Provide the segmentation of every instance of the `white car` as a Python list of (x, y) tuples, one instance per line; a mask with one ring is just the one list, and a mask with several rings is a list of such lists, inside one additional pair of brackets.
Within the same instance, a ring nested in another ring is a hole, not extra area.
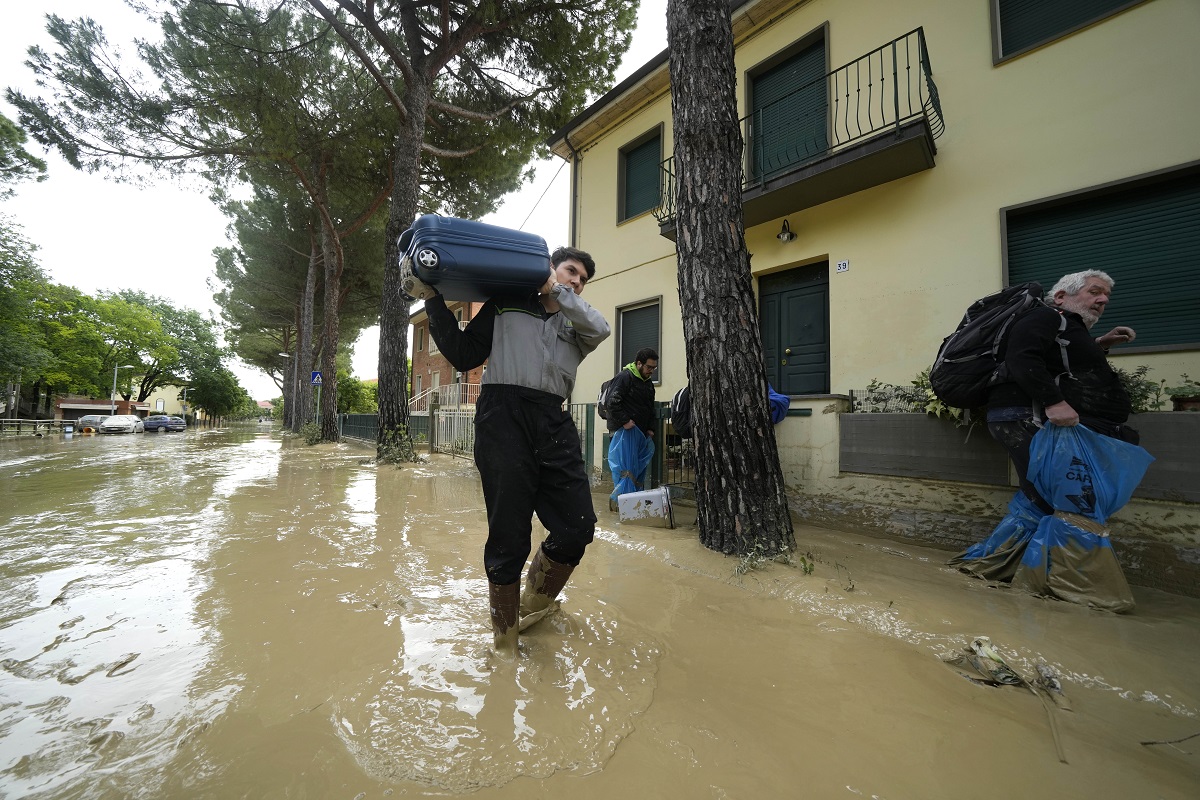
[(142, 419), (135, 415), (114, 415), (106, 418), (100, 425), (99, 429), (101, 434), (120, 433), (137, 433), (144, 432), (144, 423)]

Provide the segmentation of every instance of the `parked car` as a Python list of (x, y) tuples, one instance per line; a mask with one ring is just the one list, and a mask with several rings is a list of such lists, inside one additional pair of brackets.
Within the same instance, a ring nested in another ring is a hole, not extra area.
[(90, 429), (92, 431), (99, 431), (100, 427), (103, 422), (110, 415), (84, 415), (74, 422), (74, 428), (76, 432), (82, 432)]
[(186, 430), (186, 421), (181, 417), (165, 415), (151, 415), (144, 420), (144, 427), (146, 431), (157, 431), (161, 430), (172, 431), (182, 431)]
[(99, 429), (101, 434), (122, 433), (138, 433), (144, 431), (144, 424), (142, 419), (135, 415), (115, 415), (106, 418), (101, 424)]

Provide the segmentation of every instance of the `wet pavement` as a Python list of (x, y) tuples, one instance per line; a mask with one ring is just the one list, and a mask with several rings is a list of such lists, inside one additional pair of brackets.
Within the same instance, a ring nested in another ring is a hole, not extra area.
[[(652, 797), (656, 798), (869, 797), (883, 798), (1042, 797), (1200, 797), (1200, 737), (1162, 745), (1200, 732), (1200, 601), (1133, 587), (1138, 609), (1123, 617), (990, 587), (943, 566), (947, 552), (803, 526), (796, 533), (803, 561), (752, 566), (700, 548), (694, 529), (620, 525), (597, 494), (598, 537), (564, 593), (562, 609), (525, 635), (516, 665), (492, 658), (481, 557), (485, 530), (478, 480), (470, 461), (445, 457), (402, 469), (375, 464), (368, 449), (351, 444), (310, 447), (266, 427), (183, 433), (0, 439), (0, 797), (109, 798)], [(1058, 671), (1073, 711), (1055, 708), (1024, 688), (972, 684), (939, 658), (986, 634), (1013, 667), (1031, 677), (1040, 661)], [(1053, 725), (1068, 763), (1056, 758)]]

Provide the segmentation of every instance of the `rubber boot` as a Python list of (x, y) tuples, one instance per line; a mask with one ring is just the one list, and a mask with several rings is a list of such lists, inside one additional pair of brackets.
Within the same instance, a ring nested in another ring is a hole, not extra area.
[(530, 565), (525, 585), (520, 597), (520, 630), (525, 630), (546, 616), (555, 606), (554, 601), (565, 585), (574, 569), (573, 566), (555, 562), (545, 556), (543, 550), (539, 547)]
[(520, 581), (505, 585), (489, 583), (490, 616), (492, 624), (494, 648), (500, 654), (516, 656), (518, 641), (518, 615), (520, 604)]

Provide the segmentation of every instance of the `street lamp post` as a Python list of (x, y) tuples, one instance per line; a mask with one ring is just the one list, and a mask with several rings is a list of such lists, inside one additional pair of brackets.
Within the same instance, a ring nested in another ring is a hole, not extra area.
[(115, 415), (115, 399), (117, 379), (117, 374), (119, 369), (133, 368), (137, 365), (120, 365), (118, 366), (114, 366), (114, 375), (113, 380), (112, 393), (110, 396), (110, 415)]

